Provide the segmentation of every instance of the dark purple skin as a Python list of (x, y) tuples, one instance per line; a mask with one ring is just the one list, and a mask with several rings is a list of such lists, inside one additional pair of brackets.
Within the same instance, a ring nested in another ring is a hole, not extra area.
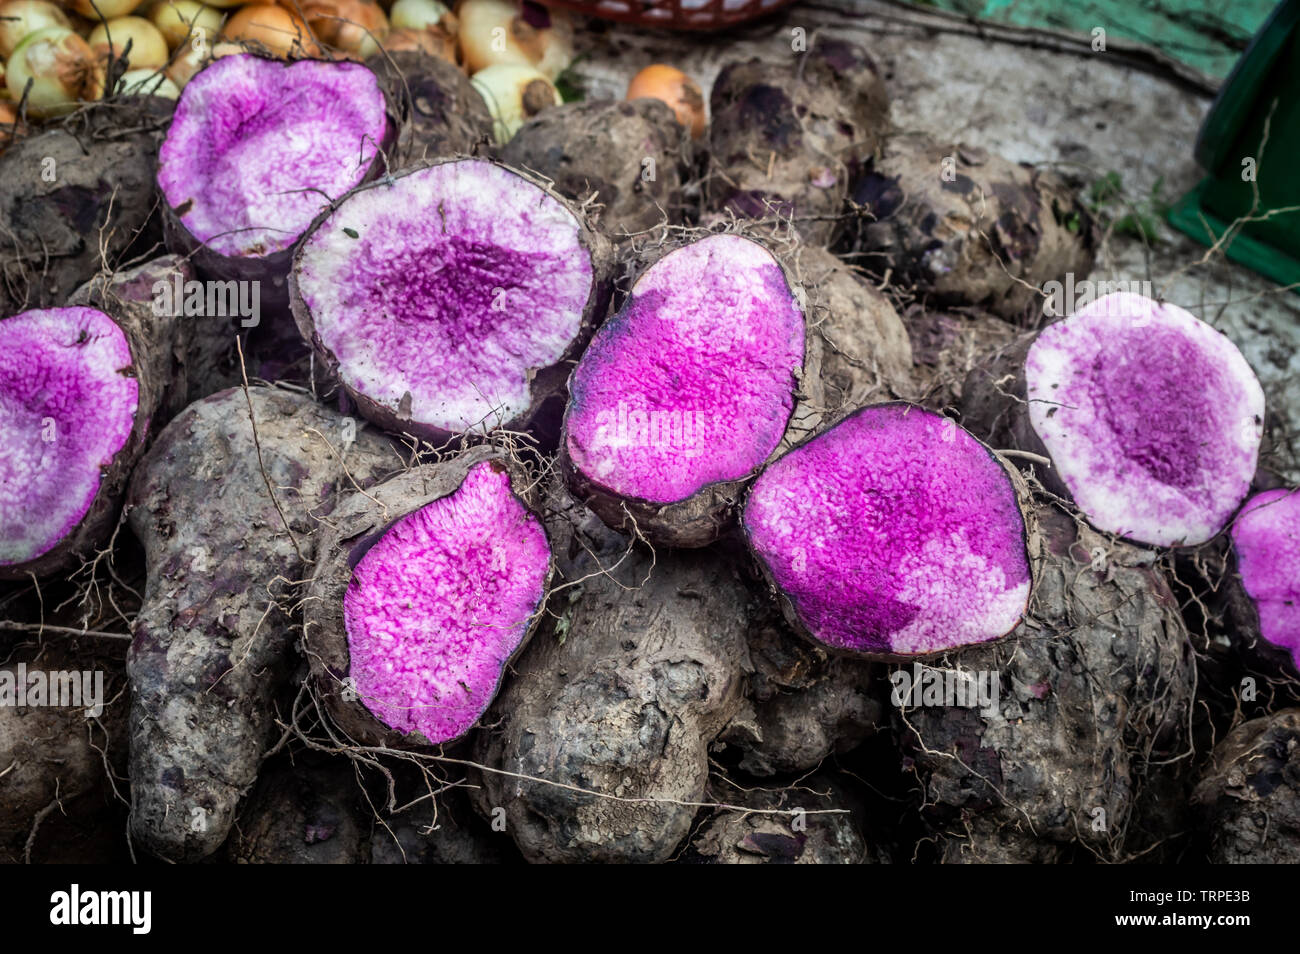
[[(392, 143), (396, 129), (377, 78), (362, 65), (346, 62), (303, 60), (287, 63), (246, 53), (219, 58), (196, 75), (182, 93), (159, 155), (158, 182), (165, 204), (164, 230), (169, 249), (190, 257), (201, 273), (224, 280), (261, 281), (262, 304), (273, 308), (287, 304), (285, 281), (295, 246), (320, 210), (384, 170), (384, 152)], [(260, 206), (251, 208), (249, 199), (260, 196)]]

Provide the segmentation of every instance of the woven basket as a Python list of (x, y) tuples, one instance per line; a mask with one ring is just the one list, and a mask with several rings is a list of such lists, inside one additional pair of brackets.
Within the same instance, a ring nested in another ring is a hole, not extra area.
[(587, 15), (645, 26), (681, 30), (716, 30), (737, 25), (772, 12), (790, 4), (794, 0), (540, 0), (544, 5)]

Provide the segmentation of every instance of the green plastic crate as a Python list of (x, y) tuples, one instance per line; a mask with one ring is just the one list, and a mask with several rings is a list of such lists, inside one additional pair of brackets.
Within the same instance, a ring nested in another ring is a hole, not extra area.
[[(1228, 257), (1285, 285), (1300, 284), (1300, 128), (1300, 0), (1284, 0), (1258, 32), (1224, 84), (1201, 127), (1196, 146), (1196, 159), (1209, 176), (1171, 208), (1168, 218), (1171, 225), (1206, 245), (1217, 243), (1235, 220), (1250, 215), (1258, 188), (1258, 203), (1253, 216), (1266, 218), (1244, 224), (1224, 249)], [(1256, 182), (1243, 180), (1243, 159), (1254, 159)], [(1265, 120), (1269, 120), (1269, 136), (1264, 143)]]

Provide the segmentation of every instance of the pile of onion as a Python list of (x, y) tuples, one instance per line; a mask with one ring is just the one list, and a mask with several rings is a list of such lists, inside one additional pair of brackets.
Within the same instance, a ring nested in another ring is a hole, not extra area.
[(663, 64), (654, 64), (643, 69), (634, 76), (628, 87), (626, 99), (651, 98), (661, 100), (671, 107), (679, 123), (688, 129), (693, 139), (698, 139), (703, 135), (707, 123), (704, 97), (700, 87), (693, 79), (679, 69)]
[(38, 30), (53, 27), (70, 28), (71, 24), (63, 10), (47, 0), (8, 0), (0, 4), (0, 58), (8, 58), (23, 38)]
[(31, 117), (40, 118), (64, 115), (74, 110), (80, 101), (100, 99), (103, 93), (105, 77), (102, 65), (88, 43), (67, 27), (48, 27), (29, 34), (19, 43), (8, 60), (5, 79), (11, 98), (18, 103), (26, 94), (26, 110)]
[(199, 46), (210, 45), (222, 28), (224, 16), (218, 9), (195, 0), (159, 0), (149, 9), (149, 19), (162, 34), (170, 50), (174, 51), (193, 36)]
[(321, 50), (311, 29), (302, 17), (284, 7), (269, 3), (254, 3), (240, 9), (229, 18), (222, 30), (222, 38), (268, 52), (278, 57), (321, 55)]
[(378, 3), (373, 0), (300, 0), (302, 13), (311, 29), (322, 42), (337, 50), (363, 58), (377, 53), (390, 28), (388, 18)]
[(93, 52), (103, 61), (107, 61), (110, 56), (114, 59), (125, 59), (130, 70), (158, 70), (163, 68), (169, 60), (169, 52), (166, 40), (157, 27), (148, 20), (134, 16), (123, 16), (101, 23), (92, 30), (87, 40)]
[(463, 0), (457, 9), (460, 29), (460, 46), (466, 68), (472, 74), (491, 66), (504, 64), (531, 67), (553, 82), (570, 63), (574, 55), (572, 22), (562, 12), (549, 10), (535, 3), (518, 4), (512, 0)]
[(552, 82), (543, 74), (530, 66), (500, 63), (485, 68), (471, 75), (471, 84), (485, 101), (494, 121), (494, 136), (501, 145), (508, 142), (523, 123), (544, 109), (561, 104), (562, 99)]

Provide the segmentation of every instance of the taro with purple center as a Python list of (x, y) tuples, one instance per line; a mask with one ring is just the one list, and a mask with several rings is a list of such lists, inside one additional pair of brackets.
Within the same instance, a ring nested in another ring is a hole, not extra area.
[(352, 680), (361, 703), (386, 725), (405, 734), (418, 732), (433, 745), (456, 739), (475, 724), (495, 694), (507, 662), (518, 649), (544, 597), (550, 563), (549, 541), (539, 521), (513, 494), (508, 472), (488, 460), (471, 468), (459, 489), (399, 519), (370, 547), (356, 565), (343, 602)]
[(1300, 670), (1300, 491), (1279, 488), (1258, 494), (1247, 501), (1232, 526), (1231, 535), (1242, 582), (1258, 613), (1260, 634), (1264, 640), (1289, 652)]
[(985, 446), (951, 420), (916, 406), (896, 403), (866, 407), (777, 460), (754, 482), (742, 520), (751, 547), (784, 600), (787, 615), (798, 629), (828, 647), (884, 658), (928, 654), (999, 638), (1014, 629), (1025, 611), (1031, 586), (1025, 523), (1013, 480), (1001, 461)]
[(478, 159), (428, 165), (357, 191), (321, 222), (302, 244), (291, 280), (295, 314), (304, 335), (311, 339), (366, 414), (386, 426), (428, 436), (490, 431), (505, 425), (527, 426), (551, 377), (562, 390), (562, 373), (549, 374), (582, 339), (596, 309), (598, 278), (590, 233), (564, 202), (535, 183), (502, 166)]
[(321, 211), (367, 177), (391, 131), (384, 96), (373, 73), (357, 63), (306, 60), (288, 63), (245, 54), (222, 57), (196, 75), (184, 89), (159, 156), (158, 180), (165, 202), (192, 239), (220, 257), (259, 259), (290, 249)]
[(665, 255), (639, 278), (621, 311), (601, 328), (572, 376), (564, 444), (573, 467), (587, 480), (615, 496), (663, 504), (689, 499), (708, 485), (748, 478), (778, 446), (790, 420), (805, 352), (804, 316), (777, 261), (759, 244), (736, 235), (714, 235)]
[(1030, 424), (1051, 457), (1054, 470), (1088, 520), (1099, 529), (1157, 546), (1198, 545), (1218, 534), (1246, 495), (1255, 471), (1264, 417), (1264, 397), (1258, 380), (1240, 352), (1226, 337), (1181, 308), (1128, 293), (1116, 293), (1093, 301), (1068, 318), (1045, 328), (1031, 346), (1024, 366)]
[(140, 389), (131, 371), (134, 359), (125, 333), (109, 316), (93, 308), (71, 307), (25, 312), (0, 322), (0, 441), (5, 449), (0, 455), (0, 565), (22, 564), (44, 555), (70, 535), (87, 515), (101, 487), (103, 475), (133, 433)]

